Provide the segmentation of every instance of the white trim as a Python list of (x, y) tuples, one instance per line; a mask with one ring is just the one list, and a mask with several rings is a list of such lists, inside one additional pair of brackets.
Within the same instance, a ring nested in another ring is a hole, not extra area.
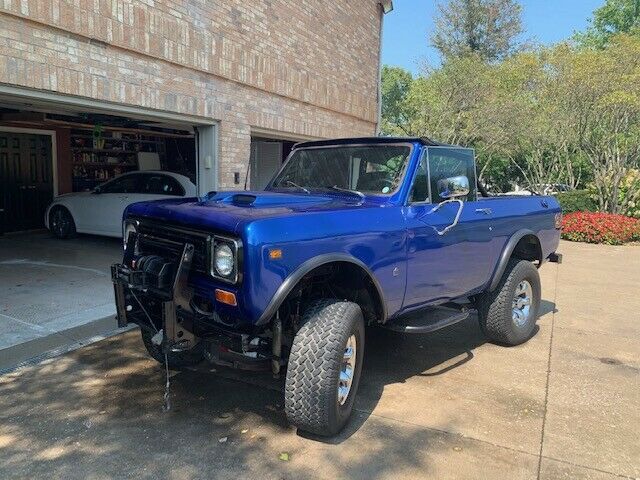
[[(218, 121), (214, 123), (197, 129), (196, 142), (196, 183), (198, 195), (203, 195), (211, 191), (217, 191), (220, 183), (219, 174), (219, 126)], [(211, 158), (207, 160), (208, 155)]]
[(46, 103), (53, 107), (58, 106), (72, 106), (84, 111), (92, 110), (108, 114), (117, 114), (143, 120), (147, 119), (154, 120), (168, 120), (195, 125), (213, 125), (215, 120), (193, 115), (182, 114), (110, 102), (83, 97), (67, 95), (0, 84), (0, 95), (8, 95), (19, 99), (33, 102)]
[(278, 131), (255, 127), (250, 127), (250, 133), (251, 137), (256, 137), (260, 138), (286, 141), (297, 142), (320, 140), (323, 138), (286, 132), (282, 132)]
[(58, 193), (58, 183), (57, 160), (57, 151), (56, 132), (52, 130), (30, 128), (12, 127), (0, 126), (0, 131), (15, 133), (22, 133), (49, 136), (51, 137), (52, 161), (52, 166), (53, 198), (57, 197)]

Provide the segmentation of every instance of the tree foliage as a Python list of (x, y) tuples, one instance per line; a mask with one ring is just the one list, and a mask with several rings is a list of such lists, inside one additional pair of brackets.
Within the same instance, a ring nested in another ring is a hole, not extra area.
[(382, 129), (389, 131), (394, 126), (398, 127), (406, 122), (405, 115), (405, 111), (403, 107), (405, 100), (413, 79), (411, 73), (399, 67), (391, 67), (386, 65), (382, 67), (381, 87), (382, 101)]
[[(606, 49), (582, 49), (566, 44), (513, 55), (501, 62), (488, 62), (479, 55), (473, 54), (448, 59), (438, 69), (426, 69), (418, 76), (403, 84), (402, 95), (394, 96), (393, 115), (384, 118), (384, 133), (427, 136), (444, 142), (476, 147), (481, 178), (496, 191), (510, 190), (516, 184), (532, 190), (540, 190), (544, 184), (564, 183), (576, 188), (589, 187), (600, 210), (615, 213), (629, 213), (640, 200), (640, 182), (629, 176), (631, 170), (640, 167), (640, 37), (620, 33), (611, 39)], [(410, 78), (397, 71), (393, 71), (396, 78)]]
[(578, 44), (583, 47), (604, 48), (608, 45), (612, 37), (620, 33), (627, 33), (640, 36), (640, 0), (606, 0), (605, 4), (594, 12), (593, 17), (588, 28), (585, 32), (579, 32), (575, 34), (574, 38)]
[(435, 29), (431, 39), (432, 43), (440, 52), (444, 59), (458, 58), (473, 54), (487, 61), (495, 61), (503, 59), (517, 50), (519, 46), (518, 39), (522, 32), (521, 12), (522, 8), (517, 0), (448, 0), (447, 2), (438, 4), (438, 15), (435, 21)]

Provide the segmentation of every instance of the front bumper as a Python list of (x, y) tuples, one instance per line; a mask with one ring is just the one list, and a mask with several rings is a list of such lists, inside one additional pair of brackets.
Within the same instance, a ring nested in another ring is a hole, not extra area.
[[(114, 288), (118, 327), (123, 327), (131, 323), (135, 323), (154, 332), (162, 332), (162, 346), (164, 352), (177, 352), (191, 349), (200, 344), (204, 347), (205, 357), (212, 362), (243, 369), (258, 370), (268, 369), (273, 357), (271, 350), (255, 332), (222, 322), (216, 312), (202, 312), (194, 301), (194, 290), (188, 283), (195, 247), (189, 243), (185, 244), (177, 265), (173, 262), (156, 262), (161, 267), (150, 269), (141, 267), (143, 260), (130, 253), (135, 251), (136, 234), (132, 233), (129, 237), (123, 263), (111, 265), (111, 275)], [(280, 364), (280, 359), (275, 360)]]

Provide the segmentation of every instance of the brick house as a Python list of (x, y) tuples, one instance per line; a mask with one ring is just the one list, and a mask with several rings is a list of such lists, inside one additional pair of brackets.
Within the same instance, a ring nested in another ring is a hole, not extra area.
[(294, 142), (306, 139), (374, 134), (377, 128), (382, 17), (391, 7), (389, 0), (257, 0), (250, 2), (238, 0), (0, 0), (0, 168), (0, 209), (5, 209), (4, 231), (41, 227), (43, 209), (54, 194), (88, 189), (127, 170), (152, 167), (188, 174), (201, 191), (262, 186), (283, 161)]

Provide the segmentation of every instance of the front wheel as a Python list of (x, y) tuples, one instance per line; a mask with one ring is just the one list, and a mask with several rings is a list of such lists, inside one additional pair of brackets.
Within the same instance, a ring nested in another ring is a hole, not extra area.
[(364, 324), (362, 312), (358, 305), (351, 302), (332, 299), (323, 299), (312, 303), (303, 315), (301, 327), (294, 339), (289, 358), (285, 390), (285, 411), (290, 422), (301, 430), (322, 436), (336, 435), (344, 426), (351, 414), (361, 374), (364, 349)]
[(481, 327), (486, 336), (494, 342), (510, 346), (521, 344), (530, 338), (534, 331), (541, 299), (541, 287), (539, 273), (535, 266), (529, 261), (514, 258), (509, 261), (497, 288), (493, 291), (482, 294), (478, 300), (478, 313)]
[(51, 232), (59, 239), (67, 239), (73, 237), (76, 232), (76, 228), (75, 223), (71, 214), (65, 207), (56, 207), (50, 212), (49, 221), (49, 227)]

